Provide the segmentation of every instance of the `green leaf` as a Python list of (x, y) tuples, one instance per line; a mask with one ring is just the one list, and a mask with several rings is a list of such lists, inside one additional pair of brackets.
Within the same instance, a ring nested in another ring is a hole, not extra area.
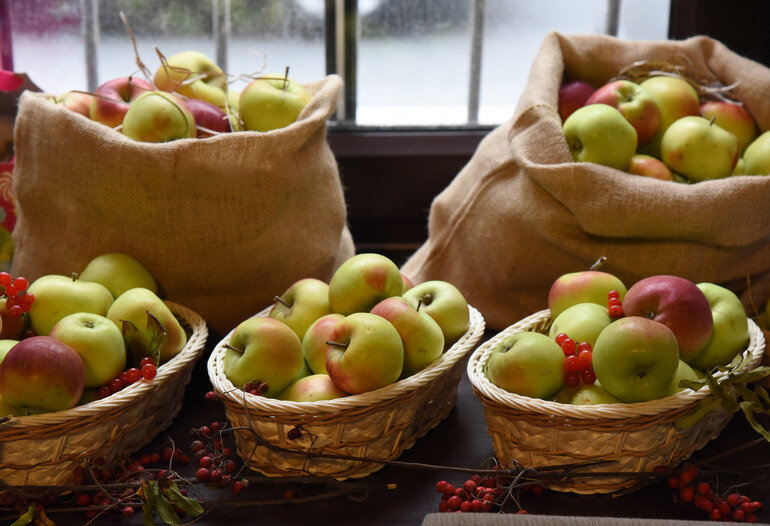
[(770, 396), (766, 390), (762, 386), (756, 385), (754, 388), (754, 390), (758, 395), (763, 402), (764, 406), (770, 410)]
[(708, 396), (702, 400), (697, 408), (692, 412), (684, 415), (675, 421), (675, 426), (680, 429), (686, 429), (691, 427), (712, 410), (716, 409), (721, 403), (720, 399), (710, 396)]
[(198, 500), (192, 497), (187, 497), (182, 495), (175, 481), (171, 480), (167, 488), (163, 488), (162, 492), (171, 503), (183, 509), (185, 513), (193, 517), (197, 517), (203, 513), (203, 509)]
[(754, 407), (752, 403), (747, 401), (740, 402), (740, 407), (750, 425), (770, 443), (770, 434), (756, 419), (754, 415)]
[(160, 365), (160, 350), (162, 345), (165, 340), (167, 333), (165, 328), (158, 318), (148, 311), (147, 312), (147, 326), (146, 331), (148, 336), (147, 349), (147, 355), (153, 358), (156, 365)]
[(26, 526), (32, 523), (34, 519), (35, 515), (35, 505), (33, 504), (29, 506), (26, 512), (21, 515), (15, 522), (10, 525), (12, 526)]
[(750, 389), (746, 385), (740, 384), (736, 384), (732, 387), (734, 387), (743, 400), (751, 403), (752, 409), (756, 412), (764, 412), (765, 408), (758, 394)]
[(683, 388), (688, 388), (694, 391), (700, 390), (703, 386), (707, 384), (707, 382), (705, 379), (697, 380), (681, 379), (679, 382), (678, 387)]
[(161, 491), (157, 483), (153, 482), (150, 489), (155, 499), (156, 510), (162, 521), (170, 526), (181, 526), (181, 520), (171, 504)]
[(155, 505), (155, 496), (151, 489), (153, 485), (157, 487), (156, 482), (150, 481), (142, 485), (139, 492), (144, 499), (143, 510), (143, 517), (142, 517), (144, 526), (153, 526), (155, 523), (154, 519)]
[(730, 383), (750, 383), (755, 382), (764, 378), (770, 375), (770, 367), (762, 366), (763, 367), (758, 367), (753, 370), (742, 373), (730, 375)]
[(147, 324), (145, 330), (140, 330), (133, 322), (126, 320), (121, 320), (123, 337), (126, 344), (126, 348), (133, 364), (137, 365), (143, 358), (148, 357), (152, 358), (156, 365), (160, 365), (160, 350), (167, 334), (164, 327), (157, 317), (147, 311)]

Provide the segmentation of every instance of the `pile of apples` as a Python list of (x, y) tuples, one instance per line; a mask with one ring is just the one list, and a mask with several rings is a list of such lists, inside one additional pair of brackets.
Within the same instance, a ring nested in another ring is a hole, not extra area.
[(739, 103), (720, 101), (701, 101), (697, 92), (688, 81), (676, 76), (654, 76), (638, 84), (627, 80), (618, 80), (604, 85), (598, 89), (583, 81), (577, 80), (563, 84), (559, 91), (559, 112), (563, 122), (563, 131), (575, 161), (592, 162), (612, 167), (632, 174), (664, 180), (687, 183), (724, 178), (733, 175), (770, 175), (770, 130), (758, 136), (758, 127), (750, 113)]
[(65, 410), (112, 394), (140, 380), (148, 381), (154, 378), (160, 365), (177, 355), (186, 345), (187, 335), (178, 320), (157, 295), (157, 285), (151, 274), (135, 259), (125, 254), (104, 254), (91, 261), (79, 276), (46, 275), (33, 282), (22, 297), (30, 296), (33, 300), (27, 313), (22, 316), (7, 316), (4, 310), (0, 347), (0, 417), (20, 416)]
[[(557, 279), (550, 289), (548, 301), (553, 321), (548, 335), (535, 332), (519, 332), (501, 341), (493, 350), (485, 372), (492, 383), (512, 393), (577, 405), (644, 402), (672, 395), (681, 390), (680, 381), (701, 379), (704, 371), (728, 364), (747, 347), (749, 339), (747, 315), (739, 299), (729, 290), (712, 283), (696, 284), (678, 276), (660, 275), (642, 279), (627, 290), (621, 280), (611, 274), (598, 271), (586, 271), (566, 274)], [(590, 368), (575, 378), (575, 361)]]
[(127, 137), (144, 142), (165, 142), (182, 138), (209, 137), (215, 134), (244, 130), (265, 132), (287, 126), (295, 121), (301, 111), (311, 98), (311, 94), (300, 84), (284, 75), (267, 75), (253, 80), (240, 93), (229, 89), (225, 73), (208, 56), (196, 51), (184, 51), (165, 59), (154, 75), (152, 83), (137, 77), (124, 77), (113, 79), (99, 86), (93, 94), (72, 91), (53, 98), (53, 102), (112, 128), (120, 129)]
[(278, 298), (267, 317), (254, 316), (238, 325), (225, 347), (223, 370), (226, 377), (237, 387), (251, 393), (298, 402), (329, 400), (379, 389), (418, 372), (436, 360), (467, 331), (469, 324), (469, 305), (456, 287), (444, 281), (428, 281), (414, 287), (389, 258), (378, 254), (367, 253), (353, 256), (341, 265), (328, 284), (313, 278), (299, 280)]

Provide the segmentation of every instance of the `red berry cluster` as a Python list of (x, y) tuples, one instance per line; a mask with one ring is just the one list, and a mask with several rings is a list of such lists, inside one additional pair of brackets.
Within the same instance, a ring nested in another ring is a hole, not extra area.
[(489, 512), (493, 509), (496, 499), (505, 492), (505, 488), (498, 485), (498, 477), (494, 476), (488, 477), (482, 477), (478, 475), (472, 475), (462, 486), (456, 487), (446, 481), (439, 481), (436, 485), (436, 491), (442, 495), (439, 507), (439, 512)]
[(613, 290), (608, 293), (608, 309), (610, 317), (614, 319), (618, 319), (624, 317), (624, 312), (620, 298), (619, 291)]
[(0, 272), (0, 286), (3, 290), (2, 294), (7, 298), (6, 305), (8, 316), (12, 318), (18, 318), (30, 310), (35, 300), (34, 295), (26, 291), (29, 285), (28, 280), (23, 277), (12, 278), (10, 274), (6, 272)]
[(257, 396), (261, 396), (265, 394), (269, 389), (268, 384), (264, 382), (255, 380), (245, 384), (244, 389), (247, 393)]
[(142, 379), (151, 380), (157, 375), (157, 369), (154, 360), (149, 357), (145, 357), (140, 362), (140, 368), (131, 368), (122, 372), (116, 377), (111, 380), (105, 385), (98, 388), (96, 398), (101, 399), (105, 398)]
[[(680, 502), (693, 505), (707, 514), (710, 520), (717, 521), (729, 521), (753, 523), (757, 522), (756, 512), (762, 508), (762, 503), (751, 499), (747, 496), (735, 492), (719, 497), (709, 482), (705, 481), (698, 482), (699, 471), (697, 467), (687, 464), (684, 468), (668, 477), (668, 484), (670, 488), (677, 491), (674, 495)], [(662, 472), (669, 471), (665, 467), (655, 468)]]
[(565, 375), (565, 385), (573, 388), (579, 386), (581, 381), (585, 384), (595, 384), (596, 378), (592, 365), (592, 346), (587, 342), (578, 343), (573, 340), (565, 333), (561, 333), (556, 336), (555, 341), (562, 349), (565, 355), (564, 363)]
[(214, 421), (210, 425), (191, 429), (191, 434), (197, 438), (191, 442), (191, 449), (194, 453), (194, 457), (198, 460), (198, 469), (195, 474), (198, 481), (209, 484), (215, 487), (223, 488), (230, 487), (235, 494), (240, 493), (247, 485), (249, 481), (239, 479), (235, 473), (237, 466), (235, 462), (229, 458), (231, 454), (231, 449), (224, 446), (222, 434), (226, 429), (221, 423)]

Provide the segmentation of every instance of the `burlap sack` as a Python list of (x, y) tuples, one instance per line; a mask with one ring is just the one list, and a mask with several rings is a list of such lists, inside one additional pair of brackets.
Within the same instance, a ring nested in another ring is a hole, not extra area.
[[(748, 275), (756, 282), (770, 271), (770, 178), (743, 176), (688, 185), (635, 176), (594, 164), (572, 162), (557, 110), (558, 90), (564, 76), (586, 80), (598, 87), (634, 61), (645, 59), (687, 63), (696, 75), (730, 84), (741, 81), (732, 93), (745, 104), (763, 131), (770, 128), (770, 70), (735, 54), (716, 41), (701, 36), (680, 42), (629, 42), (603, 36), (567, 36), (552, 32), (546, 37), (533, 64), (529, 79), (512, 119), (494, 130), (479, 146), (477, 152), (452, 183), (434, 201), (430, 210), (429, 239), (406, 264), (402, 271), (415, 280), (440, 279), (455, 283), (473, 305), (480, 309), (490, 327), (500, 329), (546, 306), (549, 287), (560, 274), (587, 269), (602, 254), (609, 259), (603, 270), (616, 274), (628, 285), (644, 277), (657, 274), (675, 274), (692, 280), (722, 283), (737, 291), (744, 289)], [(767, 298), (757, 295), (763, 284), (755, 286), (755, 301)]]
[(188, 139), (159, 144), (136, 142), (109, 128), (47, 102), (41, 95), (23, 94), (15, 127), (16, 161), (15, 189), (19, 206), (19, 219), (13, 235), (16, 246), (12, 273), (33, 279), (45, 274), (78, 272), (96, 255), (114, 251), (132, 254), (154, 275), (168, 299), (199, 312), (214, 329), (223, 334), (267, 305), (296, 280), (310, 276), (328, 280), (337, 264), (353, 254), (352, 240), (346, 226), (346, 209), (336, 162), (326, 142), (326, 120), (333, 112), (343, 82), (335, 75), (308, 86), (315, 95), (294, 124), (268, 133), (240, 132), (204, 139)]

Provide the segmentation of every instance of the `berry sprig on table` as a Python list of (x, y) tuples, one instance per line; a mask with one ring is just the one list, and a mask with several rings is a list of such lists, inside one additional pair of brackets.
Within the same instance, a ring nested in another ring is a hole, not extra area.
[(14, 279), (8, 272), (0, 272), (0, 287), (2, 290), (2, 294), (6, 299), (6, 309), (9, 317), (14, 318), (18, 318), (30, 310), (35, 300), (34, 295), (27, 292), (29, 284), (27, 279), (20, 276)]

